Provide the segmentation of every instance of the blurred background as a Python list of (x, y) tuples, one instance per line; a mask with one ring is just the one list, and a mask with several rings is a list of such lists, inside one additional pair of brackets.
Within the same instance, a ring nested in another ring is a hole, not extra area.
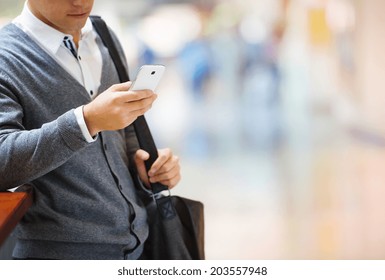
[[(157, 91), (159, 98), (147, 118), (159, 147), (170, 147), (180, 156), (183, 180), (173, 193), (199, 200), (205, 203), (206, 253), (208, 259), (385, 259), (385, 98), (382, 92), (385, 88), (385, 56), (383, 52), (385, 29), (385, 1), (381, 0), (170, 0), (95, 0), (94, 14), (102, 15), (123, 42), (132, 79), (141, 64), (161, 63), (167, 66), (166, 73)], [(21, 11), (24, 1), (0, 0), (0, 26), (5, 25)]]

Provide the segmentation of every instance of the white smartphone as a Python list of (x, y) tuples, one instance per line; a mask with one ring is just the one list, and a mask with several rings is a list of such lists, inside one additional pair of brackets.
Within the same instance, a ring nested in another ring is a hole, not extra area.
[(130, 90), (150, 90), (155, 91), (165, 70), (165, 66), (163, 65), (143, 65), (139, 70), (135, 80), (133, 82), (130, 88)]

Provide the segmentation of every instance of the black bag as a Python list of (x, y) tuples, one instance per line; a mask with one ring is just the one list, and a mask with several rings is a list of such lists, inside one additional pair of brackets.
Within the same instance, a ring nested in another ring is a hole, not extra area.
[(168, 260), (172, 259), (179, 260), (204, 260), (204, 243), (203, 204), (199, 202), (176, 196), (167, 196), (165, 197), (152, 200), (146, 205), (149, 221), (149, 236), (145, 244), (144, 254), (144, 258), (159, 260)]
[[(145, 244), (143, 257), (147, 259), (190, 260), (188, 259), (201, 260), (205, 259), (204, 250), (204, 226), (203, 203), (176, 196), (164, 195), (165, 191), (169, 192), (167, 187), (159, 183), (151, 184), (151, 196), (140, 195), (147, 209), (149, 226), (149, 236)], [(121, 82), (129, 81), (129, 77), (110, 34), (108, 28), (103, 20), (97, 16), (90, 16), (95, 29), (108, 49), (111, 57), (117, 69), (119, 76)], [(148, 171), (158, 156), (157, 149), (144, 116), (140, 116), (134, 123), (135, 132), (141, 149), (146, 151), (150, 154), (150, 158), (144, 163)]]

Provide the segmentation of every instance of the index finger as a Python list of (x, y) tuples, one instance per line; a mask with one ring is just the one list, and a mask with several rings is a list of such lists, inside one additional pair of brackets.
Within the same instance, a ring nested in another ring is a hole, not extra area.
[(155, 175), (157, 171), (161, 169), (161, 168), (172, 156), (171, 150), (169, 149), (164, 149), (163, 152), (160, 153), (158, 157), (155, 161), (151, 167), (151, 168), (149, 171), (149, 175), (151, 176)]

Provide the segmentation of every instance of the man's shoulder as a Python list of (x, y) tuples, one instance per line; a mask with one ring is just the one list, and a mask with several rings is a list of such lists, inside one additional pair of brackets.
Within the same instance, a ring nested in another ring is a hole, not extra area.
[(15, 25), (11, 23), (0, 29), (0, 68), (2, 69), (2, 73), (8, 72), (17, 73), (20, 69), (21, 64), (25, 67), (30, 67), (35, 64), (34, 58), (35, 56), (33, 48), (33, 44), (27, 34)]
[(5, 39), (10, 39), (22, 34), (24, 32), (14, 24), (13, 23), (9, 23), (7, 24), (1, 28), (0, 29), (0, 36), (1, 34), (0, 40)]
[(9, 23), (0, 29), (0, 50), (2, 51), (11, 49), (10, 46), (12, 46), (12, 48), (23, 47), (28, 43), (26, 39), (26, 34), (19, 28), (15, 25), (11, 23)]
[(28, 35), (13, 23), (9, 23), (0, 29), (0, 52), (4, 52), (11, 53), (14, 51), (18, 51), (26, 49), (28, 49), (31, 44), (32, 41)]

